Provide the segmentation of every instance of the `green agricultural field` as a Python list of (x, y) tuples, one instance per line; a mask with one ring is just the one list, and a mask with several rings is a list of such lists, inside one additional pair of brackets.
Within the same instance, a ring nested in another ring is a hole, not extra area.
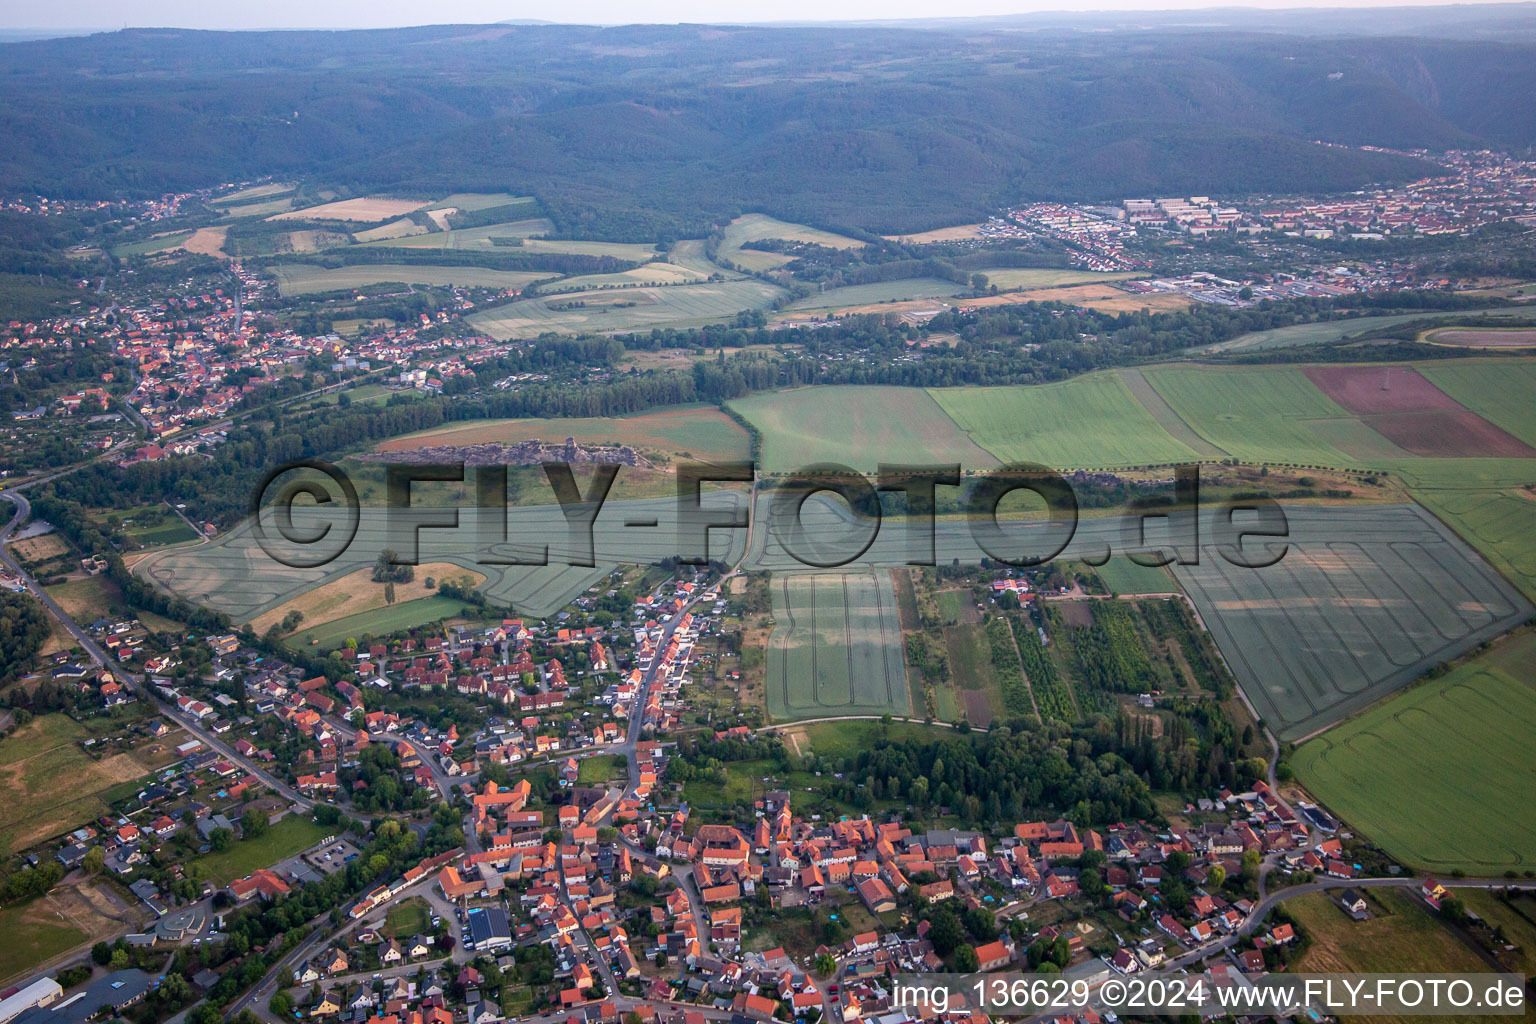
[(1500, 491), (1466, 491), (1426, 490), (1414, 492), (1416, 499), (1453, 529), (1477, 550), (1529, 598), (1536, 601), (1536, 499), (1525, 489), (1509, 489)]
[(261, 199), (266, 199), (293, 191), (295, 187), (292, 183), (278, 183), (274, 182), (250, 187), (212, 201), (211, 205), (218, 207), (252, 202)]
[(767, 707), (774, 719), (814, 718), (838, 715), (887, 713), (910, 715), (912, 711), (894, 591), (888, 572), (836, 572), (776, 575), (771, 584), (775, 627), (767, 643)]
[(529, 218), (473, 228), (468, 228), (374, 241), (368, 244), (377, 247), (402, 248), (497, 250), (494, 239), (501, 238), (527, 239), (531, 235), (546, 234), (554, 229), (553, 223), (545, 218)]
[(1297, 776), (1316, 797), (1395, 858), (1436, 873), (1460, 869), (1472, 875), (1498, 875), (1509, 869), (1522, 871), (1536, 864), (1536, 821), (1517, 809), (1528, 806), (1536, 775), (1531, 762), (1530, 735), (1536, 712), (1536, 633), (1528, 630), (1436, 678), (1395, 696), (1301, 746), (1290, 760)]
[(998, 460), (972, 442), (926, 390), (876, 386), (831, 386), (758, 394), (731, 402), (729, 407), (747, 419), (761, 434), (760, 468), (768, 473), (785, 473), (818, 462), (846, 463), (863, 472), (873, 472), (880, 462), (906, 464), (960, 464), (963, 471), (981, 470), (998, 466)]
[(428, 286), (450, 286), (519, 289), (533, 281), (549, 279), (553, 275), (548, 272), (499, 271), (475, 267), (446, 267), (385, 264), (369, 264), (329, 268), (307, 264), (279, 264), (270, 268), (284, 296), (361, 288), (387, 282), (395, 282)]
[[(1244, 461), (1354, 468), (1363, 464), (1336, 445), (1347, 440), (1378, 447), (1384, 440), (1323, 394), (1296, 367), (1261, 367), (1230, 369), (1185, 366), (1149, 368), (1143, 371), (1148, 380), (1178, 416), (1208, 442)], [(1317, 429), (1313, 421), (1338, 421)]]
[(1063, 268), (1016, 268), (999, 267), (981, 269), (974, 272), (986, 275), (989, 285), (997, 287), (1001, 290), (1028, 290), (1124, 280), (1144, 275), (1131, 272), (1120, 272), (1112, 273)]
[(223, 852), (206, 854), (190, 862), (198, 877), (223, 886), (260, 868), (270, 867), (278, 862), (307, 850), (335, 831), (335, 827), (321, 825), (301, 815), (289, 813), (258, 838), (236, 840)]
[(745, 310), (766, 309), (782, 292), (776, 286), (754, 279), (653, 288), (632, 288), (582, 292), (525, 300), (484, 310), (468, 318), (474, 325), (499, 339), (532, 338), (547, 332), (573, 333), (584, 332), (605, 333), (698, 326), (725, 319)]
[[(1401, 688), (1432, 666), (1451, 659), (1527, 620), (1533, 607), (1458, 538), (1416, 505), (1346, 508), (1299, 506), (1285, 508), (1288, 532), (1281, 560), (1265, 568), (1241, 568), (1220, 555), (1205, 523), (1199, 565), (1172, 565), (1175, 578), (1192, 600), (1252, 704), (1283, 739), (1296, 740), (1319, 731)], [(1258, 556), (1267, 551), (1254, 540), (1244, 546)]]
[(1097, 373), (1054, 384), (1015, 387), (931, 389), (940, 407), (980, 446), (1005, 463), (1032, 462), (1056, 468), (1105, 468), (1196, 461), (1197, 453), (1167, 433), (1115, 373)]
[(1133, 367), (1121, 367), (1115, 371), (1132, 395), (1169, 435), (1202, 457), (1222, 459), (1228, 454), (1203, 438), (1173, 410), (1147, 379), (1141, 369)]
[(1093, 567), (1093, 571), (1097, 573), (1112, 593), (1118, 595), (1164, 594), (1177, 591), (1177, 585), (1165, 568), (1145, 566), (1124, 556), (1115, 556), (1102, 566)]
[(916, 278), (834, 288), (808, 296), (793, 303), (790, 308), (796, 310), (833, 309), (907, 300), (944, 298), (970, 292), (969, 286), (938, 278)]
[(126, 243), (113, 247), (112, 255), (117, 258), (148, 255), (177, 247), (191, 237), (194, 232), (189, 230), (144, 239), (134, 242)]
[(1417, 369), (1427, 378), (1457, 401), (1528, 444), (1536, 446), (1536, 402), (1531, 399), (1536, 393), (1536, 359), (1505, 359), (1491, 360), (1467, 359), (1417, 364)]

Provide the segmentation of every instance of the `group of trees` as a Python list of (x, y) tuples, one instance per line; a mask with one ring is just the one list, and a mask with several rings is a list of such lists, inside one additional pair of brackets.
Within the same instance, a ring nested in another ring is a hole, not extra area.
[(0, 684), (8, 683), (32, 669), (39, 651), (49, 635), (50, 629), (47, 615), (39, 603), (25, 593), (0, 592)]

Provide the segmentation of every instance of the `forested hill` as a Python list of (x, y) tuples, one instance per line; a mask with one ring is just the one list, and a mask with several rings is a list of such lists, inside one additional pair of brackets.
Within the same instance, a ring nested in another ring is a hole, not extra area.
[(1404, 148), (1494, 147), (1524, 150), (1536, 140), (1536, 44), (1397, 38), (1350, 39), (1183, 31), (1099, 33), (679, 26), (582, 27), (497, 25), (377, 31), (229, 33), (147, 29), (0, 46), (0, 191), (75, 197), (152, 194), (268, 175), (308, 176), (361, 191), (425, 192), (490, 189), (538, 194), (567, 232), (696, 235), (700, 222), (751, 208), (802, 221), (883, 231), (919, 230), (972, 218), (1001, 202), (1029, 198), (1110, 199), (1128, 195), (1330, 190), (1422, 175), (1426, 165), (1404, 157), (1316, 145), (1314, 140)]

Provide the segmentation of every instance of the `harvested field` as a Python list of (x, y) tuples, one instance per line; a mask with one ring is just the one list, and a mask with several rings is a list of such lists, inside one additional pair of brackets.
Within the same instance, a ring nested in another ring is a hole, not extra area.
[(229, 228), (224, 226), (198, 228), (188, 239), (182, 243), (181, 248), (192, 253), (222, 258), (227, 255), (223, 248)]
[(700, 326), (733, 316), (744, 310), (765, 308), (783, 292), (776, 286), (754, 279), (666, 287), (647, 287), (579, 292), (526, 300), (490, 308), (472, 315), (468, 321), (499, 339), (532, 338), (546, 332), (581, 332), (614, 333), (655, 328)]
[(1462, 328), (1441, 328), (1424, 333), (1423, 340), (1428, 343), (1459, 347), (1491, 349), (1536, 347), (1536, 330), (1526, 328), (1482, 329)]
[(357, 198), (276, 214), (266, 219), (271, 221), (292, 220), (330, 220), (365, 223), (383, 221), (410, 213), (429, 205), (428, 201), (407, 200), (380, 198)]
[(669, 285), (697, 283), (706, 279), (709, 274), (669, 263), (657, 261), (629, 270), (606, 274), (583, 275), (567, 278), (539, 288), (540, 294), (546, 295), (611, 287), (628, 287), (642, 285)]
[(981, 237), (981, 228), (985, 225), (978, 223), (960, 225), (907, 235), (886, 235), (882, 237), (910, 245), (916, 245), (937, 242), (973, 239)]
[(775, 628), (767, 644), (767, 707), (774, 719), (812, 718), (848, 714), (912, 714), (895, 597), (888, 573), (866, 572), (800, 573), (777, 575), (772, 581)]
[(429, 446), (453, 445), (464, 446), (490, 442), (507, 444), (536, 439), (555, 444), (573, 436), (579, 443), (628, 445), (669, 458), (690, 458), (706, 461), (742, 460), (750, 456), (750, 437), (739, 424), (713, 407), (672, 407), (663, 411), (642, 413), (627, 417), (494, 420), (462, 423), (390, 439), (376, 446), (380, 452), (410, 451)]
[(1030, 302), (1058, 301), (1104, 312), (1136, 312), (1145, 308), (1156, 312), (1181, 311), (1193, 305), (1194, 301), (1184, 296), (1164, 293), (1144, 295), (1134, 295), (1104, 284), (1091, 284), (1072, 287), (1044, 288), (964, 300), (957, 304), (964, 310)]
[[(264, 613), (251, 621), (250, 626), (261, 636), (291, 612), (297, 611), (303, 614), (302, 627), (307, 630), (321, 624), (385, 606), (385, 584), (372, 581), (372, 569), (360, 569), (342, 578), (310, 590), (298, 597)], [(431, 596), (436, 592), (426, 587), (425, 582), (429, 577), (437, 583), (450, 582), (473, 589), (485, 581), (486, 575), (450, 563), (436, 562), (416, 566), (413, 581), (395, 584), (396, 604)]]
[(285, 193), (292, 190), (295, 186), (290, 183), (273, 183), (253, 186), (219, 198), (212, 201), (215, 206), (234, 205), (240, 204)]

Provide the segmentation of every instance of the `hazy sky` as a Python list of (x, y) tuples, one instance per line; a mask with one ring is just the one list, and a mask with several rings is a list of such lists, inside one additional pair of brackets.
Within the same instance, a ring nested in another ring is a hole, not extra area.
[[(1210, 0), (734, 0), (654, 0), (638, 6), (630, 0), (567, 0), (559, 5), (525, 0), (443, 0), (427, 3), (393, 0), (212, 0), (71, 0), (0, 0), (0, 28), (109, 28), (163, 26), (214, 29), (287, 28), (368, 28), (450, 23), (488, 23), (521, 18), (603, 24), (637, 22), (755, 22), (789, 20), (831, 20), (954, 17), (1068, 10), (1169, 10), (1218, 6)], [(1236, 0), (1219, 6), (1279, 8), (1339, 6), (1326, 0)], [(1352, 0), (1347, 6), (1409, 6), (1416, 0)]]

